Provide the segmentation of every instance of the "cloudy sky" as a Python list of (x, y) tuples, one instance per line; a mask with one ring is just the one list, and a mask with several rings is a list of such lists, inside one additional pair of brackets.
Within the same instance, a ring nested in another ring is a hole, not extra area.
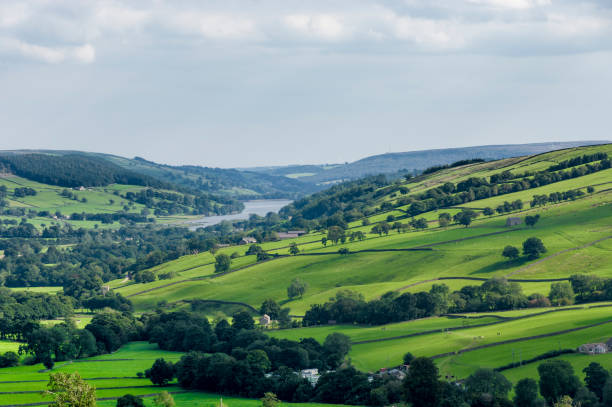
[(551, 141), (612, 139), (610, 132), (612, 97), (612, 0), (598, 0), (193, 0), (0, 0), (0, 149), (34, 148), (75, 149), (144, 157), (164, 163), (186, 163), (220, 167), (342, 162), (384, 152), (473, 145)]

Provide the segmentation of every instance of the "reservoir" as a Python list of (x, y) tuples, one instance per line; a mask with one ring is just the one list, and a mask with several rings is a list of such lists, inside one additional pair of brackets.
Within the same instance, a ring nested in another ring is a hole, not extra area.
[(279, 199), (266, 199), (262, 200), (258, 200), (244, 201), (244, 210), (238, 214), (208, 216), (196, 220), (190, 221), (190, 229), (195, 229), (201, 227), (212, 226), (226, 220), (231, 221), (248, 219), (251, 214), (255, 214), (260, 216), (264, 216), (270, 212), (278, 213), (281, 208), (291, 203), (291, 200)]

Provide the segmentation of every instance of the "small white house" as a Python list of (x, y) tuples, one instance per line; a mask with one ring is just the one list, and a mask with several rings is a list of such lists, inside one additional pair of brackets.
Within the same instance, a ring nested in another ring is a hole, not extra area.
[(584, 344), (582, 345), (578, 348), (579, 352), (587, 354), (604, 354), (608, 352), (608, 346), (604, 343), (593, 343), (589, 344)]
[(257, 240), (253, 237), (246, 236), (248, 237), (243, 237), (240, 242), (241, 245), (244, 245), (257, 243)]
[(318, 370), (319, 369), (314, 368), (312, 369), (305, 369), (300, 371), (300, 377), (307, 379), (313, 386), (317, 383), (320, 376)]
[(271, 321), (271, 319), (269, 315), (265, 314), (260, 318), (259, 322), (261, 326), (265, 326), (266, 327), (270, 325)]

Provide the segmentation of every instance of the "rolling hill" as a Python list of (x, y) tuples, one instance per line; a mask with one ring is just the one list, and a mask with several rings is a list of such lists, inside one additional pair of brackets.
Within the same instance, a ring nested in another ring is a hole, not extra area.
[(607, 143), (607, 141), (577, 141), (575, 142), (558, 142), (512, 145), (495, 145), (455, 148), (389, 153), (367, 157), (350, 163), (329, 165), (313, 165), (278, 167), (249, 168), (247, 170), (296, 178), (304, 182), (317, 184), (335, 182), (355, 179), (370, 175), (385, 174), (391, 174), (399, 172), (418, 173), (432, 166), (445, 165), (462, 160), (478, 158), (490, 161), (513, 157), (538, 154), (561, 149)]
[[(261, 262), (253, 255), (246, 255), (247, 246), (232, 246), (220, 249), (219, 253), (234, 254), (230, 272), (217, 274), (214, 268), (214, 257), (208, 252), (184, 257), (151, 269), (156, 274), (175, 271), (175, 278), (142, 284), (116, 280), (110, 285), (131, 300), (139, 311), (152, 310), (162, 301), (172, 307), (188, 307), (195, 300), (208, 305), (207, 312), (213, 317), (233, 312), (241, 307), (253, 311), (266, 299), (273, 298), (297, 316), (303, 316), (313, 305), (326, 303), (347, 289), (369, 301), (390, 295), (426, 292), (435, 284), (446, 284), (450, 293), (504, 278), (528, 296), (548, 297), (553, 284), (567, 282), (576, 274), (612, 279), (612, 173), (607, 156), (612, 155), (612, 144), (567, 149), (543, 154), (449, 168), (378, 189), (380, 193), (366, 204), (373, 210), (366, 218), (348, 222), (345, 243), (321, 243), (327, 231), (314, 231), (298, 238), (260, 244), (272, 258)], [(519, 314), (493, 312), (470, 315), (484, 317), (479, 323), (475, 318), (466, 325), (460, 320), (418, 320), (400, 323), (397, 329), (390, 325), (354, 331), (354, 325), (336, 327), (356, 340), (350, 355), (354, 364), (365, 371), (400, 364), (402, 354), (408, 349), (417, 355), (435, 356), (441, 368), (449, 375), (465, 377), (479, 365), (474, 362), (504, 349), (500, 356), (486, 359), (489, 367), (501, 367), (518, 359), (518, 349), (522, 349), (520, 357), (525, 360), (559, 348), (573, 348), (588, 341), (602, 341), (610, 336), (612, 313), (604, 302), (600, 308), (584, 305), (569, 318), (563, 313), (554, 318), (537, 316), (543, 309), (511, 311)], [(496, 180), (501, 173), (520, 174), (525, 177), (502, 181), (508, 184), (523, 183), (521, 189), (483, 198), (423, 211), (411, 217), (406, 197), (413, 203), (445, 184), (459, 185), (475, 178)], [(531, 236), (541, 239), (547, 251), (538, 258), (520, 257), (514, 261), (501, 256), (506, 246), (520, 247)], [(441, 226), (437, 223), (440, 213), (458, 214), (467, 208), (478, 214), (468, 227), (455, 223)], [(426, 227), (392, 230), (385, 232), (374, 231), (373, 227), (387, 223), (410, 223), (413, 218), (425, 218)], [(325, 328), (302, 328), (278, 332), (279, 337), (295, 338), (320, 335), (315, 331)], [(303, 297), (287, 298), (287, 288), (296, 277), (309, 285)], [(528, 215), (541, 215), (536, 225), (508, 227), (505, 223), (510, 216), (524, 219)], [(524, 181), (539, 179), (546, 174), (557, 174), (555, 181), (541, 185)], [(503, 202), (519, 202), (522, 206), (506, 210)], [(566, 198), (557, 200), (557, 192), (575, 191)], [(295, 242), (300, 252), (291, 256), (288, 247)], [(534, 317), (514, 321), (514, 317), (530, 312)], [(357, 232), (363, 233), (364, 239), (348, 239)], [(546, 202), (534, 201), (534, 197), (546, 196)], [(445, 333), (446, 328), (458, 329), (456, 334)], [(396, 192), (402, 187), (408, 188), (406, 195)], [(580, 365), (583, 359), (571, 356)], [(492, 208), (492, 213), (484, 214), (486, 208)]]

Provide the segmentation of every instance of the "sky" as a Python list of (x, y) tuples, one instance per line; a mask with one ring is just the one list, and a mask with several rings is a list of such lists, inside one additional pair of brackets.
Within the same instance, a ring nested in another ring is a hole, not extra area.
[(610, 140), (612, 95), (612, 1), (608, 0), (173, 0), (0, 0), (0, 149), (70, 149), (110, 153), (128, 157), (139, 156), (162, 163), (230, 167), (349, 162), (371, 155), (392, 152), (477, 145), (580, 140)]

